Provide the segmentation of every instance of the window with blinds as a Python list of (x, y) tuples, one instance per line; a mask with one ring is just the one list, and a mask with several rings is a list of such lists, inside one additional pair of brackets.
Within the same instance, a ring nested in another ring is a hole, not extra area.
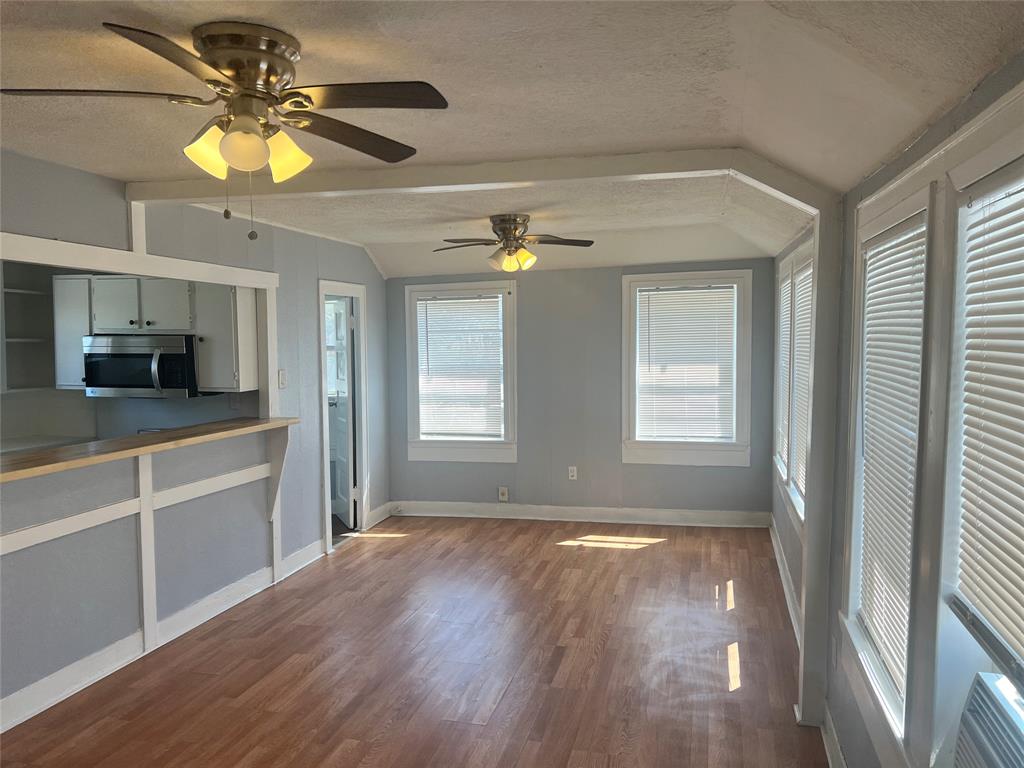
[(861, 376), (861, 449), (857, 477), (861, 511), (860, 618), (900, 696), (905, 691), (911, 578), (912, 538), (916, 488), (926, 246), (926, 212), (922, 212), (867, 241), (863, 247), (864, 268)]
[(793, 340), (791, 421), (792, 425), (792, 453), (791, 468), (794, 484), (801, 495), (805, 495), (810, 434), (810, 383), (812, 355), (813, 279), (813, 267), (809, 262), (795, 271), (793, 282)]
[(783, 479), (789, 479), (790, 399), (792, 340), (792, 271), (787, 267), (782, 271), (778, 283), (776, 337), (776, 353), (777, 357), (775, 399), (775, 454)]
[(493, 293), (489, 295), (451, 295), (417, 296), (415, 302), (418, 385), (419, 440), (504, 440), (506, 436), (505, 320), (503, 293)]
[(736, 381), (737, 285), (727, 284), (698, 287), (678, 286), (636, 288), (636, 360), (636, 439), (662, 441), (733, 441), (736, 434)]
[(962, 211), (958, 315), (956, 329), (958, 365), (953, 384), (959, 388), (960, 442), (958, 454), (960, 525), (958, 592), (1018, 658), (1024, 657), (1024, 165), (1019, 162), (993, 184), (984, 180), (967, 192), (971, 197)]

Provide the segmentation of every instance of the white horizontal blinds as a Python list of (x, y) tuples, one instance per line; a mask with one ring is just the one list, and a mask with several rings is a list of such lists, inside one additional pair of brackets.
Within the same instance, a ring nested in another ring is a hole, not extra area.
[(862, 523), (860, 616), (901, 696), (905, 688), (911, 579), (911, 552), (917, 464), (926, 242), (926, 213), (922, 212), (870, 240), (865, 246), (862, 379), (862, 452), (860, 472)]
[(1015, 185), (972, 202), (966, 210), (966, 236), (961, 283), (963, 306), (959, 327), (961, 345), (962, 441), (960, 464), (960, 495), (961, 517), (959, 571), (959, 591), (1018, 655), (1024, 657), (1024, 177), (1018, 177)]
[(730, 441), (735, 440), (736, 379), (737, 285), (727, 284), (702, 287), (642, 287), (636, 289), (636, 439), (641, 440), (688, 441)]
[(775, 395), (775, 453), (788, 475), (790, 422), (791, 345), (792, 317), (792, 273), (788, 267), (782, 271), (779, 285), (776, 334), (777, 376)]
[(420, 439), (461, 440), (503, 440), (505, 433), (503, 302), (500, 294), (464, 297), (421, 297), (416, 300), (418, 355), (418, 391)]
[(793, 282), (793, 360), (791, 408), (792, 436), (792, 450), (791, 473), (796, 486), (801, 494), (805, 494), (808, 458), (810, 418), (810, 383), (812, 352), (813, 266), (809, 263), (796, 270)]

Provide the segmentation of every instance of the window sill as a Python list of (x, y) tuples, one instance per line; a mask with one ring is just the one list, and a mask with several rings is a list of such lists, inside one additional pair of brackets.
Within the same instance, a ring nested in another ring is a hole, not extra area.
[(872, 643), (856, 619), (840, 614), (840, 623), (842, 634), (842, 662), (873, 746), (881, 759), (883, 765), (904, 768), (909, 765), (903, 743), (904, 724), (903, 703), (890, 680)]
[(513, 443), (476, 441), (454, 442), (446, 441), (408, 441), (408, 461), (499, 463), (517, 463), (517, 445)]
[(650, 464), (692, 466), (717, 466), (750, 467), (750, 446), (731, 443), (710, 443), (694, 442), (666, 443), (650, 441), (630, 441), (623, 442), (622, 451), (622, 462), (629, 464)]

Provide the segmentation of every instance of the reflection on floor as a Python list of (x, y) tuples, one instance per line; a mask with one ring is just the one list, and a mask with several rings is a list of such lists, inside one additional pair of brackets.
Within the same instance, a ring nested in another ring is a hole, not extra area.
[[(3, 735), (4, 766), (224, 766), (424, 768), (754, 767), (827, 766), (819, 731), (795, 724), (797, 651), (767, 530), (608, 525), (511, 520), (390, 518), (366, 533), (349, 536), (343, 548)], [(624, 547), (565, 546), (565, 541), (628, 545)]]

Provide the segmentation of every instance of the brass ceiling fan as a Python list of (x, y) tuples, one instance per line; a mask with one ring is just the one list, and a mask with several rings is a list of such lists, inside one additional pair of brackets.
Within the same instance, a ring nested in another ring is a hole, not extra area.
[(274, 182), (287, 180), (308, 167), (312, 160), (283, 130), (285, 126), (327, 139), (392, 164), (416, 154), (415, 148), (356, 126), (310, 110), (316, 109), (375, 108), (445, 109), (449, 103), (430, 83), (416, 81), (333, 84), (293, 87), (301, 46), (295, 37), (271, 27), (236, 21), (217, 21), (193, 28), (193, 44), (198, 56), (159, 34), (108, 22), (102, 26), (189, 72), (212, 90), (215, 96), (205, 100), (194, 96), (139, 91), (3, 88), (5, 95), (63, 97), (117, 97), (163, 99), (177, 104), (202, 107), (224, 102), (224, 111), (207, 122), (183, 150), (188, 158), (206, 172), (220, 179), (226, 179), (229, 167), (246, 172), (258, 171), (269, 163)]
[(553, 245), (579, 247), (590, 247), (595, 241), (582, 239), (570, 239), (548, 234), (527, 234), (530, 216), (525, 214), (500, 214), (489, 217), (496, 239), (467, 238), (445, 239), (444, 242), (455, 244), (435, 249), (434, 252), (468, 247), (500, 245), (487, 262), (495, 270), (509, 272), (531, 269), (537, 261), (537, 257), (527, 249), (526, 245)]

